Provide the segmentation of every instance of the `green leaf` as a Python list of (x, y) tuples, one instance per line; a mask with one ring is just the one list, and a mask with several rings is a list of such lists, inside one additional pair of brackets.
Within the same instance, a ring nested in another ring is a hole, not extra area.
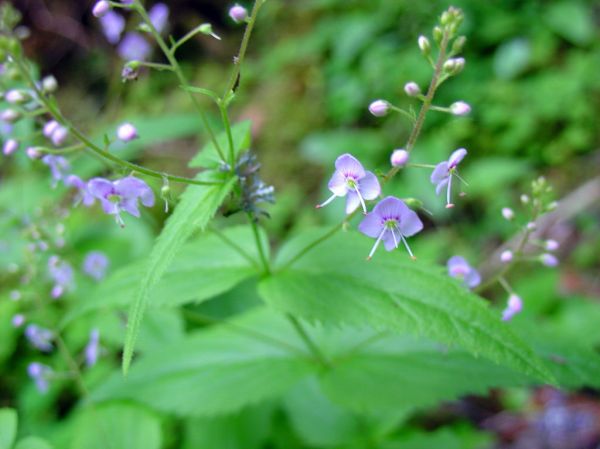
[[(251, 141), (251, 121), (248, 120), (234, 124), (231, 129), (234, 144), (236, 159), (242, 152), (250, 147)], [(209, 141), (197, 155), (189, 162), (189, 167), (218, 168), (222, 161), (213, 143)], [(222, 132), (216, 137), (220, 147), (225, 151), (229, 146), (228, 138), (226, 133)], [(229, 154), (227, 150), (225, 154)]]
[[(257, 273), (255, 266), (214, 233), (208, 232), (185, 244), (150, 293), (148, 307), (173, 307), (190, 302), (200, 303), (229, 290), (242, 281)], [(78, 304), (64, 321), (68, 322), (86, 312), (100, 309), (125, 306), (130, 304), (144, 275), (145, 262), (138, 262), (121, 269), (99, 284), (86, 301)], [(250, 227), (231, 227), (223, 231), (223, 235), (238, 246), (252, 258), (258, 261), (258, 256)]]
[(133, 399), (159, 410), (184, 415), (194, 415), (201, 416), (232, 413), (246, 406), (281, 395), (302, 378), (314, 372), (317, 367), (304, 350), (302, 344), (287, 321), (270, 310), (261, 309), (244, 315), (238, 319), (193, 334), (171, 347), (161, 347), (160, 351), (141, 357), (126, 378), (116, 374), (90, 396), (97, 401), (111, 399)]
[(576, 45), (585, 45), (590, 43), (594, 40), (596, 32), (596, 25), (594, 21), (591, 6), (576, 0), (568, 0), (554, 3), (545, 8), (544, 19), (548, 26), (558, 34), (570, 42)]
[[(496, 312), (491, 312), (487, 304), (453, 279), (440, 273), (441, 269), (413, 260), (401, 251), (387, 253), (381, 249), (370, 262), (365, 260), (373, 241), (353, 232), (335, 236), (311, 251), (293, 265), (262, 281), (259, 291), (267, 303), (280, 310), (313, 321), (329, 324), (346, 324), (424, 336), (447, 345), (456, 345), (475, 355), (480, 355), (498, 363), (549, 382), (555, 381), (547, 368), (526, 343), (512, 333)], [(282, 266), (317, 236), (325, 232), (305, 234), (281, 250), (278, 266)]]
[(162, 445), (162, 438), (160, 420), (153, 414), (138, 406), (127, 404), (120, 404), (107, 404), (99, 407), (89, 408), (80, 416), (76, 426), (71, 447), (73, 449), (160, 449)]
[(123, 357), (123, 372), (127, 373), (133, 354), (135, 343), (143, 315), (151, 293), (158, 282), (166, 272), (176, 255), (192, 233), (198, 229), (204, 229), (234, 185), (236, 178), (232, 178), (223, 184), (214, 186), (188, 186), (174, 212), (169, 218), (164, 228), (158, 238), (149, 258), (148, 264), (136, 291), (129, 315)]
[(26, 437), (17, 443), (14, 449), (52, 449), (52, 447), (49, 443), (42, 439), (37, 437)]
[(11, 449), (15, 439), (17, 431), (18, 417), (15, 409), (3, 408), (0, 411), (0, 449)]

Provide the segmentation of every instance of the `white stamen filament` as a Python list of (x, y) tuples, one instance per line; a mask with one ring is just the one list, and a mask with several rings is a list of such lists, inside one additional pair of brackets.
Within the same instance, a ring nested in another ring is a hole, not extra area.
[(416, 260), (416, 258), (412, 252), (405, 238), (401, 233), (400, 236), (405, 247), (409, 254), (413, 260)]
[(447, 190), (447, 203), (446, 208), (450, 208), (454, 206), (453, 205), (450, 201), (451, 199), (451, 191), (452, 179), (453, 175), (451, 174), (450, 174), (449, 179)]
[[(398, 242), (395, 234), (394, 229), (397, 229), (397, 225), (393, 225), (395, 226), (392, 228), (390, 228), (390, 230), (392, 234), (396, 249), (398, 248)], [(401, 236), (399, 229), (398, 231)]]
[(367, 212), (366, 205), (363, 199), (357, 186), (354, 187), (360, 201), (364, 213), (366, 216)]
[(367, 260), (370, 260), (371, 259), (381, 240), (387, 229), (386, 230), (385, 225), (382, 231), (378, 237), (367, 258)]
[(324, 202), (321, 204), (316, 205), (316, 208), (321, 208), (327, 205), (333, 201), (337, 196), (334, 194)]

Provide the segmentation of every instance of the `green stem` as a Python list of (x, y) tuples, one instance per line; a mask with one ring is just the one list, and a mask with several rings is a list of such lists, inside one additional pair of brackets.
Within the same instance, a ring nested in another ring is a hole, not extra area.
[(298, 334), (304, 342), (313, 355), (319, 362), (323, 367), (329, 367), (330, 363), (313, 340), (310, 337), (300, 321), (291, 314), (286, 314), (286, 316)]
[(232, 132), (231, 126), (226, 106), (224, 105), (222, 101), (219, 101), (219, 107), (221, 114), (222, 120), (225, 128), (228, 141), (229, 148), (230, 164), (231, 172), (235, 174), (235, 166), (236, 162), (235, 153), (235, 149)]
[(171, 65), (158, 63), (139, 61), (138, 60), (138, 64), (141, 66), (161, 71), (174, 71), (173, 67)]
[(260, 235), (257, 224), (252, 213), (248, 212), (247, 216), (252, 229), (255, 242), (264, 271), (265, 274), (271, 274), (271, 272), (269, 260), (265, 253), (262, 243)]
[(65, 360), (66, 363), (70, 370), (73, 372), (76, 383), (80, 392), (82, 396), (88, 396), (89, 394), (88, 390), (83, 381), (82, 375), (78, 365), (72, 356), (65, 343), (61, 336), (56, 332), (56, 340), (59, 351)]

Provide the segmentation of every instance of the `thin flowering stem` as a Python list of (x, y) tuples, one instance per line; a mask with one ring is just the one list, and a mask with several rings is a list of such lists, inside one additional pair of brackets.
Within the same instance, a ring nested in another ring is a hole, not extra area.
[(434, 169), (436, 166), (432, 164), (411, 163), (410, 163), (406, 165), (408, 166), (406, 167), (423, 168), (430, 169)]
[(235, 162), (236, 164), (235, 155), (235, 149), (230, 121), (226, 106), (223, 101), (219, 101), (218, 103), (221, 114), (222, 119), (225, 129), (228, 141), (230, 161), (231, 172), (235, 174)]
[(255, 242), (264, 271), (265, 274), (270, 275), (271, 271), (269, 260), (267, 256), (263, 247), (262, 240), (258, 228), (256, 220), (254, 218), (253, 213), (247, 213), (248, 220), (252, 229)]
[(174, 71), (174, 69), (172, 65), (166, 64), (149, 62), (141, 61), (137, 61), (140, 67), (141, 66), (146, 67), (160, 71)]
[(178, 176), (150, 169), (128, 161), (121, 158), (103, 149), (94, 143), (82, 132), (64, 117), (62, 113), (55, 104), (55, 102), (48, 99), (44, 93), (39, 88), (30, 74), (24, 62), (18, 57), (13, 55), (14, 60), (22, 74), (26, 79), (31, 88), (35, 91), (39, 99), (56, 121), (69, 129), (72, 135), (84, 145), (86, 149), (105, 160), (108, 160), (118, 165), (154, 178), (165, 179), (175, 182), (197, 185), (211, 185), (222, 184), (219, 182), (214, 182), (202, 181), (191, 178)]
[(509, 295), (514, 294), (515, 294), (514, 290), (512, 288), (508, 283), (504, 277), (505, 276), (500, 276), (498, 279), (499, 284), (502, 286)]

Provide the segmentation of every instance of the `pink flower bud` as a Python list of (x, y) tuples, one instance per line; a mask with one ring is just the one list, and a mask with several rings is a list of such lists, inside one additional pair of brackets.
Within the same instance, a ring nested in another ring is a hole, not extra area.
[(19, 147), (19, 143), (17, 140), (13, 139), (9, 139), (4, 143), (3, 147), (3, 151), (4, 155), (8, 156), (13, 154), (18, 148)]
[(17, 111), (13, 109), (5, 109), (0, 115), (0, 120), (1, 120), (8, 123), (13, 123), (17, 121), (21, 116), (21, 114)]
[(246, 20), (248, 16), (248, 12), (247, 9), (242, 6), (238, 4), (235, 4), (234, 6), (230, 8), (229, 13), (229, 15), (234, 22), (239, 23), (240, 23)]
[(418, 96), (421, 92), (421, 91), (417, 83), (413, 82), (409, 82), (405, 84), (404, 89), (405, 92), (408, 96), (413, 97)]
[(120, 125), (117, 131), (117, 136), (121, 141), (125, 142), (129, 142), (139, 137), (136, 128), (130, 123), (124, 123)]
[(502, 252), (500, 256), (500, 260), (504, 263), (508, 263), (512, 261), (513, 259), (513, 252), (509, 250), (506, 250)]
[(510, 221), (514, 219), (514, 213), (512, 209), (507, 207), (503, 208), (502, 208), (501, 212), (504, 219)]
[(41, 155), (40, 151), (34, 147), (28, 147), (26, 150), (26, 154), (30, 159), (35, 160), (33, 159), (38, 159)]
[(507, 321), (511, 319), (522, 310), (523, 305), (522, 300), (519, 296), (515, 294), (511, 294), (508, 299), (507, 306), (503, 311), (502, 320)]
[(450, 110), (453, 115), (460, 116), (464, 116), (468, 115), (471, 111), (471, 109), (470, 105), (465, 102), (461, 101), (459, 101), (454, 103), (450, 106)]
[(4, 97), (7, 102), (13, 104), (21, 104), (27, 101), (27, 97), (23, 92), (19, 90), (14, 89), (7, 92)]
[(391, 165), (394, 167), (401, 167), (405, 166), (408, 162), (409, 158), (409, 154), (406, 150), (402, 149), (398, 149), (394, 150), (391, 156)]
[(68, 130), (65, 126), (58, 125), (51, 134), (50, 139), (52, 141), (53, 145), (58, 147), (65, 143), (67, 139), (68, 135)]
[(542, 264), (548, 267), (556, 267), (559, 263), (558, 259), (553, 254), (547, 253), (545, 253), (540, 256), (540, 260)]
[(369, 106), (369, 110), (371, 114), (377, 117), (381, 117), (386, 115), (389, 111), (390, 107), (390, 105), (387, 101), (383, 100), (377, 100), (372, 102)]
[(54, 131), (60, 126), (58, 122), (56, 120), (53, 120), (46, 122), (43, 128), (43, 135), (48, 138), (50, 138)]
[(96, 17), (99, 18), (104, 16), (110, 9), (110, 5), (108, 1), (104, 0), (99, 0), (94, 6), (92, 10), (92, 14)]
[(555, 240), (550, 239), (545, 242), (545, 249), (549, 251), (555, 251), (559, 248), (560, 244)]

